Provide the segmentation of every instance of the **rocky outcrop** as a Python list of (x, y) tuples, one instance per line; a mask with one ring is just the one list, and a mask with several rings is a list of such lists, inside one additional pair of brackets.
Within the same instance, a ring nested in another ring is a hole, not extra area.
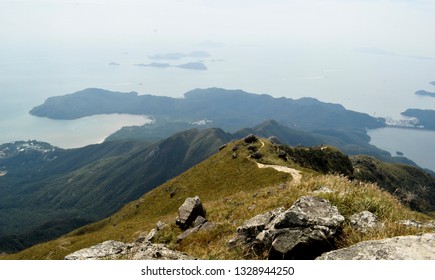
[(142, 243), (126, 243), (110, 240), (93, 246), (89, 248), (82, 249), (66, 256), (64, 260), (117, 260), (122, 259), (145, 260), (186, 260), (193, 259), (184, 253), (172, 250), (163, 244), (154, 244), (146, 242)]
[(191, 197), (187, 198), (186, 199), (184, 203), (182, 204), (178, 210), (178, 216), (176, 220), (176, 224), (182, 229), (184, 230), (192, 226), (193, 223), (198, 216), (206, 217), (206, 210), (205, 210), (199, 197), (197, 196), (196, 196), (192, 198)]
[(166, 245), (162, 244), (147, 244), (145, 243), (140, 246), (134, 250), (132, 250), (131, 259), (136, 260), (191, 260), (195, 259), (184, 253), (169, 249)]
[(117, 241), (109, 240), (102, 243), (93, 246), (88, 248), (82, 249), (66, 256), (64, 260), (88, 260), (117, 259), (121, 256), (126, 255), (129, 250), (133, 245), (129, 244)]
[(288, 210), (284, 211), (280, 208), (257, 216), (243, 223), (237, 230), (238, 234), (236, 238), (230, 240), (229, 245), (231, 247), (242, 245), (255, 251), (255, 253), (267, 253), (269, 259), (313, 259), (326, 251), (333, 249), (332, 244), (332, 238), (344, 221), (344, 217), (339, 213), (336, 207), (331, 205), (329, 201), (316, 197), (305, 196), (297, 200)]
[(350, 247), (325, 253), (316, 259), (321, 260), (435, 260), (435, 233), (427, 233), (427, 234), (411, 236), (402, 236), (380, 240), (360, 242)]
[(216, 226), (214, 223), (207, 221), (204, 217), (200, 216), (198, 216), (195, 221), (192, 228), (190, 228), (186, 230), (179, 235), (177, 237), (177, 243), (181, 242), (183, 240), (189, 236), (199, 231), (207, 231), (212, 229)]
[(244, 138), (244, 142), (249, 144), (251, 143), (255, 143), (259, 140), (258, 139), (254, 134), (251, 134), (249, 135)]
[(424, 228), (435, 229), (435, 220), (430, 221), (426, 222), (425, 223), (413, 220), (402, 220), (397, 222), (397, 223), (403, 225), (403, 226), (419, 228)]
[(377, 216), (372, 213), (368, 211), (364, 211), (359, 213), (352, 215), (349, 219), (351, 226), (355, 228), (356, 230), (364, 233), (370, 230), (372, 230), (381, 227), (382, 225), (378, 220)]

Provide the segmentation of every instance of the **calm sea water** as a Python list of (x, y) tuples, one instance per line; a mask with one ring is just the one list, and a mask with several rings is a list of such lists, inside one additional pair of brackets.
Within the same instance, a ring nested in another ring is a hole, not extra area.
[[(43, 103), (45, 99), (51, 96), (68, 94), (85, 88), (94, 87), (123, 92), (136, 91), (140, 94), (155, 94), (182, 98), (184, 93), (195, 88), (220, 87), (230, 89), (240, 89), (255, 93), (266, 93), (276, 97), (300, 98), (306, 96), (314, 97), (325, 102), (340, 103), (348, 109), (367, 113), (374, 116), (400, 118), (400, 113), (408, 108), (435, 109), (435, 98), (416, 96), (414, 92), (421, 89), (435, 92), (435, 87), (428, 83), (435, 80), (435, 60), (423, 59), (394, 55), (378, 55), (363, 53), (350, 49), (303, 47), (294, 46), (228, 45), (218, 48), (199, 48), (193, 45), (177, 46), (160, 46), (90, 49), (24, 49), (10, 50), (0, 49), (0, 143), (18, 140), (36, 139), (46, 141), (61, 147), (78, 147), (102, 141), (106, 136), (125, 125), (139, 125), (148, 121), (145, 116), (116, 115), (94, 116), (71, 121), (52, 120), (30, 116), (28, 112), (32, 107)], [(394, 153), (397, 149), (424, 167), (435, 169), (435, 160), (430, 159), (427, 151), (434, 150), (425, 143), (435, 143), (435, 134), (411, 130), (382, 129), (370, 132), (373, 144)], [(158, 61), (179, 64), (201, 60), (208, 68), (207, 72), (174, 68), (164, 68), (138, 67), (133, 64), (154, 62), (149, 56), (171, 52), (189, 53), (196, 50), (207, 51), (211, 56), (202, 59), (186, 58), (175, 61)], [(415, 137), (409, 147), (397, 146), (397, 143), (408, 143), (408, 137)], [(111, 61), (120, 65), (111, 66)]]
[(435, 146), (434, 148), (435, 131), (430, 131), (410, 129), (400, 128), (380, 128), (382, 129), (369, 130), (368, 133), (371, 138), (371, 144), (372, 144), (391, 153), (392, 155), (396, 155), (396, 152), (400, 152), (421, 166), (435, 171)]

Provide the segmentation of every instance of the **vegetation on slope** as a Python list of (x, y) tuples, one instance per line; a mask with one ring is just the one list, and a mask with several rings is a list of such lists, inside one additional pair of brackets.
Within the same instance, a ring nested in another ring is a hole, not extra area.
[[(201, 131), (193, 129), (172, 136), (160, 142), (152, 144), (135, 141), (114, 141), (72, 150), (55, 150), (47, 154), (32, 150), (25, 154), (20, 152), (14, 157), (0, 159), (0, 164), (5, 165), (10, 173), (0, 177), (0, 241), (0, 251), (12, 252), (40, 242), (54, 238), (84, 224), (97, 221), (110, 215), (127, 203), (138, 198), (145, 193), (188, 169), (216, 152), (218, 147), (232, 139), (220, 129), (212, 129)], [(14, 160), (20, 156), (20, 161)], [(45, 234), (39, 234), (44, 230)]]
[[(263, 212), (282, 206), (288, 207), (302, 195), (318, 195), (331, 201), (346, 218), (353, 214), (366, 210), (375, 213), (384, 224), (382, 229), (365, 233), (355, 232), (346, 222), (341, 236), (337, 241), (340, 247), (348, 246), (362, 240), (375, 239), (407, 234), (414, 234), (420, 230), (399, 226), (396, 221), (404, 219), (415, 219), (423, 221), (430, 217), (411, 211), (392, 195), (380, 189), (374, 184), (353, 180), (339, 174), (344, 170), (335, 168), (341, 166), (347, 157), (331, 147), (320, 147), (314, 151), (304, 148), (296, 153), (296, 157), (284, 159), (281, 152), (283, 148), (263, 139), (255, 144), (247, 144), (242, 141), (232, 142), (215, 155), (129, 204), (107, 219), (78, 229), (56, 240), (34, 246), (17, 254), (6, 256), (11, 259), (62, 259), (65, 255), (82, 248), (91, 246), (109, 239), (131, 242), (144, 232), (152, 229), (159, 220), (172, 225), (159, 233), (158, 241), (167, 243), (172, 248), (186, 252), (195, 257), (203, 259), (229, 259), (262, 258), (239, 250), (229, 250), (227, 244), (243, 221)], [(174, 224), (178, 208), (186, 198), (199, 195), (207, 211), (207, 219), (217, 224), (213, 230), (198, 233), (187, 238), (180, 243), (176, 243), (176, 236), (180, 233)], [(255, 151), (262, 154), (260, 161), (265, 164), (277, 164), (297, 169), (302, 172), (302, 180), (298, 183), (288, 174), (269, 168), (259, 169), (255, 160), (249, 156)], [(302, 168), (298, 154), (308, 152), (300, 157), (309, 157), (314, 154), (313, 160), (306, 160), (310, 165)], [(321, 168), (326, 162), (315, 160), (321, 152), (328, 158), (327, 168)], [(314, 192), (328, 186), (333, 192)], [(328, 157), (332, 152), (336, 157)], [(320, 172), (311, 169), (316, 167)]]

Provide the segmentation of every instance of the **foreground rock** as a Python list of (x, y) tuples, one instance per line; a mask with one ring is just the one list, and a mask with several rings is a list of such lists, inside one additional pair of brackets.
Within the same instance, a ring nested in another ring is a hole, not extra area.
[(371, 230), (376, 229), (382, 226), (382, 225), (378, 220), (377, 216), (372, 213), (368, 211), (364, 211), (353, 215), (349, 218), (350, 222), (350, 223), (356, 230), (364, 233)]
[(256, 254), (262, 253), (266, 253), (269, 259), (313, 259), (322, 253), (333, 249), (333, 245), (332, 238), (344, 221), (344, 217), (339, 213), (336, 207), (331, 205), (329, 201), (316, 197), (305, 196), (297, 200), (288, 210), (284, 211), (279, 208), (269, 212), (257, 216), (247, 221), (237, 229), (238, 233), (237, 237), (229, 242), (229, 247), (234, 247), (238, 245), (242, 245), (255, 251)]
[(424, 228), (435, 229), (435, 220), (429, 221), (425, 223), (413, 220), (402, 220), (397, 222), (397, 223), (403, 225), (403, 226), (419, 228)]
[(403, 236), (380, 240), (360, 242), (350, 247), (325, 253), (316, 259), (321, 260), (435, 260), (435, 233), (427, 233), (427, 234), (411, 236)]
[(94, 260), (109, 259), (107, 260), (114, 259), (118, 259), (119, 256), (127, 254), (128, 250), (132, 247), (132, 245), (117, 241), (110, 240), (93, 246), (88, 248), (82, 249), (66, 256), (64, 260)]
[(133, 244), (129, 243), (125, 243), (117, 241), (109, 240), (91, 247), (80, 250), (66, 256), (64, 260), (118, 260), (122, 259), (145, 260), (189, 260), (193, 259), (184, 253), (172, 250), (168, 248), (164, 244), (140, 243)]
[(199, 197), (197, 196), (196, 196), (192, 198), (186, 198), (185, 202), (182, 204), (178, 210), (178, 216), (176, 220), (176, 224), (182, 229), (184, 230), (190, 227), (191, 227), (194, 222), (199, 216), (206, 217), (206, 210), (205, 210)]

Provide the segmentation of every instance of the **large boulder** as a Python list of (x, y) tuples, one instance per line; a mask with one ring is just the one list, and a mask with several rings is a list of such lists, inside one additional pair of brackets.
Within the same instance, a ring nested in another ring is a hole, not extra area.
[(125, 255), (131, 247), (133, 245), (117, 241), (109, 240), (96, 245), (91, 247), (82, 249), (66, 256), (64, 260), (91, 260), (112, 259), (118, 259), (120, 255)]
[[(299, 199), (286, 211), (277, 216), (266, 228), (267, 233), (259, 236), (264, 240), (271, 241), (269, 254), (269, 258), (276, 259), (312, 259), (324, 252), (333, 249), (332, 244), (332, 238), (344, 221), (344, 217), (338, 212), (337, 208), (328, 201), (318, 197), (304, 196)], [(269, 243), (262, 241), (266, 247), (269, 247)], [(264, 235), (269, 237), (264, 239)]]
[(244, 138), (244, 142), (249, 144), (254, 143), (255, 143), (259, 140), (258, 139), (255, 135), (251, 134), (249, 135)]
[(269, 259), (313, 259), (326, 251), (334, 249), (332, 239), (344, 221), (344, 217), (339, 213), (336, 207), (331, 205), (329, 201), (316, 197), (305, 196), (297, 200), (288, 210), (284, 211), (280, 208), (274, 210), (254, 217), (249, 220), (244, 222), (237, 230), (238, 236), (229, 242), (230, 247), (234, 247), (238, 244), (243, 244), (248, 248), (254, 250), (256, 254), (261, 253), (267, 253)]
[(347, 248), (337, 250), (325, 253), (316, 259), (321, 260), (435, 260), (435, 233), (427, 233), (427, 234), (411, 236), (403, 236), (379, 240), (361, 242)]
[(154, 244), (147, 242), (130, 244), (117, 241), (109, 240), (91, 247), (82, 249), (66, 256), (64, 260), (118, 260), (122, 259), (145, 260), (189, 260), (193, 258), (182, 252), (172, 250), (168, 248), (163, 244)]
[(206, 211), (202, 204), (201, 199), (197, 196), (196, 196), (192, 198), (191, 197), (187, 198), (186, 199), (184, 203), (182, 204), (178, 210), (178, 216), (176, 220), (176, 223), (178, 227), (184, 230), (192, 226), (192, 225), (198, 216), (206, 217)]

